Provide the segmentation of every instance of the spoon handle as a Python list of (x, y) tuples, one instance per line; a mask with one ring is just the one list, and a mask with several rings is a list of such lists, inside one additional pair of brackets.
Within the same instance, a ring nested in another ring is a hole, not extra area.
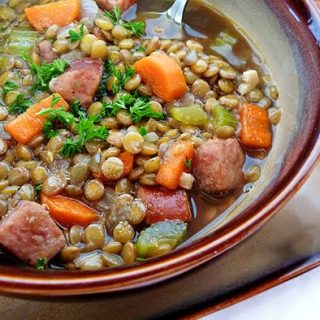
[(168, 9), (167, 14), (170, 18), (174, 20), (177, 24), (182, 24), (182, 20), (185, 8), (187, 4), (188, 0), (176, 0), (174, 4)]

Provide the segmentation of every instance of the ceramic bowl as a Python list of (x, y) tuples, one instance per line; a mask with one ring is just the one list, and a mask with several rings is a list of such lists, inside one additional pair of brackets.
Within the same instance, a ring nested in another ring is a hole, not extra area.
[(103, 292), (120, 291), (150, 285), (171, 278), (198, 266), (221, 254), (239, 243), (259, 229), (298, 189), (307, 177), (319, 156), (320, 148), (319, 132), (320, 128), (320, 53), (314, 37), (310, 31), (306, 21), (308, 13), (302, 3), (286, 0), (230, 0), (226, 1), (216, 0), (204, 0), (207, 4), (213, 6), (236, 22), (240, 29), (245, 30), (262, 55), (269, 66), (280, 91), (279, 103), (283, 111), (282, 119), (277, 130), (274, 145), (263, 169), (263, 176), (252, 191), (242, 196), (239, 203), (197, 233), (178, 249), (167, 255), (138, 265), (97, 272), (38, 271), (8, 266), (0, 266), (0, 291), (8, 293), (51, 296), (89, 294)]

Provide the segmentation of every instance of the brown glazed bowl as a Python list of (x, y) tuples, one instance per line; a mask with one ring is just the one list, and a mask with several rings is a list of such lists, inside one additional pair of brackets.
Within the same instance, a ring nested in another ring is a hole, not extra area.
[(204, 0), (207, 4), (213, 6), (236, 22), (240, 29), (245, 30), (263, 56), (270, 68), (280, 91), (280, 105), (283, 110), (283, 116), (276, 133), (273, 147), (263, 169), (263, 176), (252, 191), (243, 195), (240, 202), (197, 233), (177, 250), (165, 256), (132, 266), (97, 272), (38, 271), (11, 266), (0, 266), (0, 292), (8, 293), (49, 296), (89, 294), (103, 292), (120, 291), (150, 285), (171, 278), (198, 266), (221, 254), (237, 244), (259, 229), (296, 192), (307, 177), (319, 157), (320, 149), (320, 85), (320, 53), (315, 40), (307, 25), (307, 9), (300, 1), (278, 0)]

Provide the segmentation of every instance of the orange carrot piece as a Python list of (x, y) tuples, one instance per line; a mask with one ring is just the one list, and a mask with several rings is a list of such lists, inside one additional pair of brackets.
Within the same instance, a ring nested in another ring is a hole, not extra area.
[(134, 67), (136, 71), (141, 77), (143, 82), (147, 83), (152, 89), (154, 93), (166, 102), (170, 102), (179, 98), (186, 92), (186, 81), (181, 68), (177, 63), (177, 62), (164, 53), (155, 53), (147, 57), (140, 60), (135, 63)]
[(41, 197), (41, 202), (47, 207), (52, 218), (60, 224), (65, 227), (70, 227), (77, 224), (85, 227), (91, 223), (98, 220), (98, 215), (96, 211), (90, 207), (78, 200), (63, 196), (58, 195), (49, 197), (42, 194)]
[(242, 127), (240, 137), (240, 141), (242, 145), (248, 148), (255, 149), (269, 149), (272, 144), (272, 134), (269, 121), (268, 112), (264, 109), (255, 105), (249, 104), (245, 104), (240, 114), (240, 119)]
[(57, 104), (54, 105), (54, 108), (59, 108), (63, 107), (67, 110), (69, 110), (69, 104), (58, 94), (54, 94), (42, 100), (38, 103), (33, 105), (26, 111), (8, 124), (5, 129), (10, 135), (13, 138), (18, 142), (22, 144), (26, 144), (42, 131), (42, 130), (46, 117), (37, 115), (37, 113), (46, 108), (50, 108), (53, 97), (59, 97), (60, 99)]
[(172, 145), (167, 152), (165, 156), (163, 164), (161, 165), (156, 177), (156, 182), (160, 185), (165, 187), (171, 190), (175, 190), (179, 187), (180, 177), (182, 173), (186, 170), (186, 160), (194, 160), (194, 148), (192, 143), (187, 141), (179, 141)]
[(134, 160), (134, 155), (126, 151), (121, 153), (120, 153), (119, 157), (122, 161), (124, 164), (124, 170), (123, 174), (121, 178), (123, 178), (129, 174), (132, 169)]
[(74, 21), (79, 19), (81, 10), (80, 0), (61, 0), (63, 1), (54, 2), (42, 5), (38, 5), (30, 7), (25, 8), (24, 12), (29, 22), (36, 30), (41, 31), (53, 25), (57, 25), (61, 27), (68, 25)]

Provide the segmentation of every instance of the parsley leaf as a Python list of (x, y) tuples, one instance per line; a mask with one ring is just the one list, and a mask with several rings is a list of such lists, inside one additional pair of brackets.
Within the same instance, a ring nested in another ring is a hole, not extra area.
[(112, 103), (109, 103), (103, 102), (103, 108), (102, 115), (103, 117), (107, 117), (116, 116), (119, 111), (123, 109), (125, 109), (125, 110), (131, 105), (132, 105), (135, 100), (133, 96), (129, 94), (125, 94)]
[(18, 88), (18, 85), (11, 81), (6, 81), (4, 84), (2, 91), (3, 95), (5, 95), (9, 92)]
[(45, 136), (49, 139), (57, 135), (58, 135), (58, 133), (57, 128), (62, 127), (69, 127), (75, 120), (74, 116), (63, 108), (54, 109), (53, 107), (60, 101), (60, 97), (56, 96), (54, 96), (51, 103), (51, 107), (47, 109), (42, 110), (36, 114), (39, 115), (45, 115), (46, 119), (42, 130)]
[(109, 61), (105, 61), (104, 64), (103, 68), (103, 72), (102, 76), (98, 89), (96, 96), (96, 97), (100, 98), (107, 95), (106, 87), (107, 81), (111, 75), (110, 72)]
[(190, 169), (192, 164), (192, 160), (190, 159), (188, 159), (188, 161), (187, 159), (185, 163), (186, 169)]
[(104, 103), (103, 106), (102, 116), (105, 117), (115, 116), (120, 110), (124, 109), (129, 111), (131, 115), (133, 122), (139, 122), (145, 117), (153, 118), (158, 119), (164, 119), (164, 114), (162, 113), (153, 111), (149, 102), (149, 99), (145, 97), (141, 97), (138, 95), (124, 94), (112, 103)]
[(25, 98), (25, 95), (21, 93), (17, 95), (17, 96), (13, 103), (9, 106), (9, 112), (13, 113), (20, 114), (24, 112), (30, 107), (32, 103), (30, 100), (30, 99)]
[(69, 39), (71, 43), (73, 43), (77, 41), (79, 41), (83, 38), (84, 34), (84, 25), (82, 24), (81, 23), (80, 30), (79, 32), (74, 32), (76, 31), (70, 30), (68, 31), (69, 35)]
[(81, 103), (78, 101), (74, 99), (71, 103), (70, 106), (70, 111), (76, 118), (81, 119), (86, 118), (87, 116), (87, 112), (81, 107)]
[(140, 46), (136, 48), (136, 51), (139, 52), (145, 52), (146, 50), (146, 48), (142, 46)]
[(145, 22), (139, 21), (131, 21), (127, 22), (121, 23), (123, 24), (121, 25), (138, 37), (140, 37), (144, 34), (145, 30)]
[(60, 75), (64, 72), (68, 65), (66, 61), (59, 59), (54, 60), (52, 63), (48, 63), (40, 65), (35, 64), (31, 59), (29, 55), (25, 53), (23, 56), (26, 61), (28, 62), (30, 69), (32, 73), (35, 78), (35, 83), (33, 86), (33, 90), (47, 91), (49, 87), (49, 82), (54, 78)]
[(105, 11), (104, 14), (114, 25), (118, 24), (120, 22), (122, 13), (120, 8), (118, 7), (114, 7), (112, 11)]
[(116, 80), (114, 84), (113, 83), (112, 91), (115, 95), (116, 94), (121, 90), (123, 89), (126, 83), (130, 80), (131, 76), (135, 74), (135, 71), (133, 67), (129, 66), (125, 66), (125, 69), (123, 73), (120, 69), (119, 69), (115, 67), (114, 63), (111, 61), (109, 61), (109, 72), (111, 76), (115, 76)]
[(148, 131), (147, 131), (146, 127), (140, 127), (139, 130), (139, 134), (140, 132), (141, 136), (143, 136), (147, 135)]
[(159, 112), (155, 112), (151, 107), (149, 102), (147, 102), (140, 98), (137, 98), (135, 102), (130, 108), (130, 112), (132, 119), (133, 122), (139, 122), (143, 119), (141, 118), (147, 117), (157, 119), (164, 119), (164, 114)]
[(105, 11), (104, 14), (114, 25), (120, 25), (122, 26), (131, 32), (135, 35), (139, 37), (143, 35), (145, 31), (145, 22), (139, 21), (122, 21), (121, 18), (122, 13), (120, 8), (119, 7), (115, 7), (112, 11)]
[(61, 150), (61, 154), (69, 158), (82, 151), (86, 143), (94, 139), (106, 140), (109, 133), (106, 127), (102, 126), (95, 126), (95, 122), (99, 121), (99, 117), (93, 115), (93, 117), (81, 119), (76, 126), (78, 133), (78, 137), (75, 139), (68, 139)]
[(35, 264), (35, 269), (39, 271), (45, 270), (44, 269), (46, 263), (46, 259), (44, 258), (39, 258), (37, 261), (36, 266)]
[(37, 184), (36, 183), (35, 190), (37, 193), (41, 192), (43, 184), (41, 183)]

